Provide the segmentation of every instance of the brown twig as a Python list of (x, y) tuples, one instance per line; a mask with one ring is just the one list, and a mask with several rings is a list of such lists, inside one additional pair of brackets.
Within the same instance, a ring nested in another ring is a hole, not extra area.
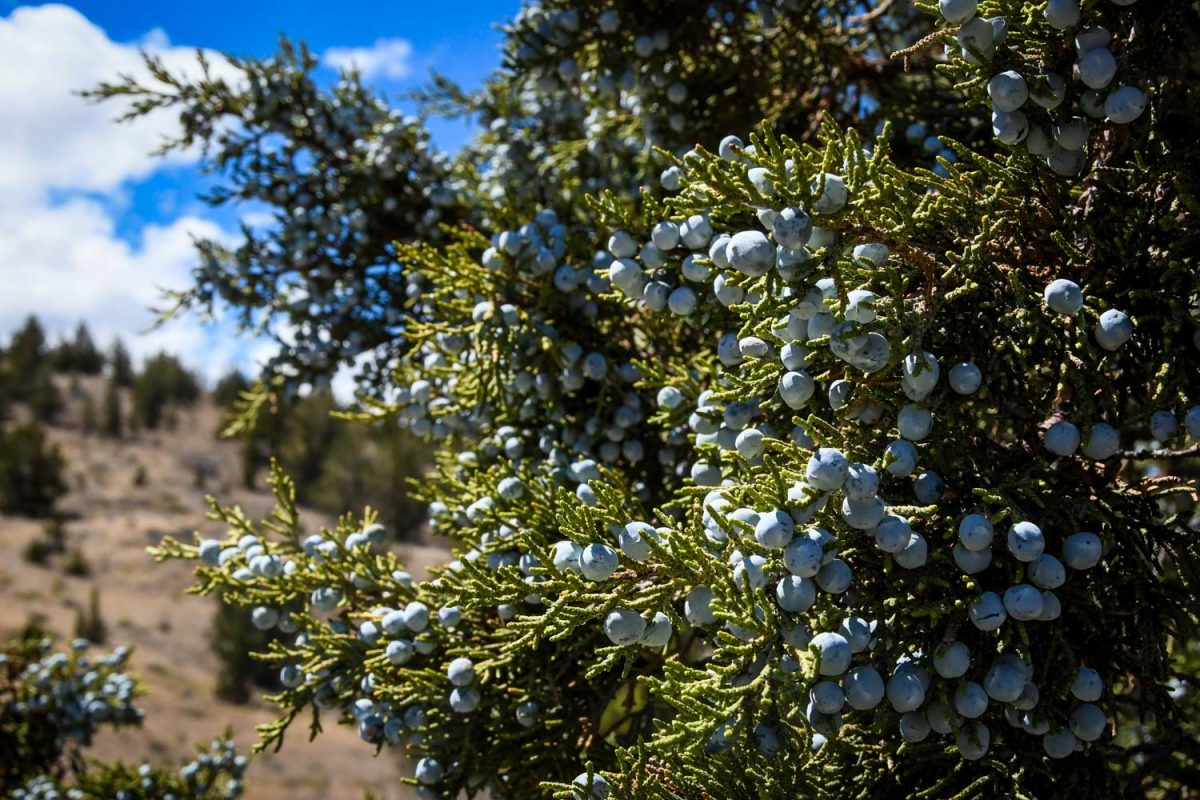
[(956, 26), (951, 28), (939, 29), (923, 37), (913, 44), (908, 47), (895, 51), (890, 54), (890, 59), (903, 58), (904, 62), (904, 70), (907, 74), (910, 68), (909, 61), (910, 56), (948, 35), (956, 35), (960, 28)]
[(845, 21), (846, 25), (856, 25), (870, 22), (886, 13), (893, 3), (893, 0), (884, 0), (878, 6), (870, 11), (847, 17)]
[(1200, 455), (1200, 443), (1185, 449), (1173, 449), (1165, 448), (1154, 450), (1133, 450), (1119, 451), (1118, 455), (1124, 458), (1162, 460), (1193, 457)]

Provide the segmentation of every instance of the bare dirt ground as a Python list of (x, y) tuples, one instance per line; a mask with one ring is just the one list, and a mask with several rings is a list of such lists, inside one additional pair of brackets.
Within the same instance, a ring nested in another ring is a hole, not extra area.
[[(183, 594), (191, 582), (191, 569), (184, 563), (155, 564), (145, 550), (168, 534), (189, 540), (195, 529), (219, 536), (224, 530), (204, 519), (206, 493), (240, 505), (255, 519), (272, 507), (269, 493), (240, 488), (237, 444), (214, 440), (220, 414), (207, 402), (178, 412), (173, 431), (144, 432), (120, 442), (81, 433), (77, 397), (60, 425), (48, 431), (67, 459), (70, 492), (59, 506), (74, 517), (66, 524), (66, 544), (81, 549), (92, 571), (81, 578), (64, 573), (62, 555), (43, 566), (30, 564), (21, 556), (26, 544), (42, 532), (41, 522), (0, 516), (0, 639), (8, 638), (35, 616), (64, 643), (72, 638), (77, 610), (86, 606), (93, 587), (98, 589), (102, 617), (108, 628), (108, 648), (124, 643), (135, 648), (130, 669), (141, 676), (147, 694), (139, 701), (147, 716), (143, 728), (104, 734), (90, 753), (99, 758), (181, 764), (190, 759), (196, 745), (229, 728), (243, 753), (255, 740), (254, 726), (273, 719), (273, 707), (260, 701), (243, 707), (219, 701), (213, 694), (217, 662), (208, 645), (215, 602)], [(247, 797), (256, 800), (360, 799), (368, 789), (380, 800), (399, 800), (416, 796), (398, 780), (404, 769), (399, 759), (385, 752), (377, 759), (352, 729), (322, 718), (326, 732), (310, 744), (306, 717), (296, 722), (280, 753), (257, 756), (247, 773)], [(394, 546), (416, 576), (445, 557), (439, 548), (421, 545)], [(312, 532), (333, 520), (311, 510), (300, 517)], [(100, 399), (101, 383), (84, 379), (80, 388)], [(134, 485), (138, 469), (145, 470), (145, 485)], [(197, 471), (208, 475), (198, 482)]]

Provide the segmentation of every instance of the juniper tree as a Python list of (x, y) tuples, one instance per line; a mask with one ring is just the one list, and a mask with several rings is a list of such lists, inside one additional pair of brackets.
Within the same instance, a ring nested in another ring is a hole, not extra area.
[(287, 477), (273, 474), (279, 507), (262, 523), (213, 500), (226, 538), (163, 542), (155, 556), (197, 560), (197, 593), (213, 593), (294, 634), (263, 655), (280, 669), (279, 720), (261, 729), (263, 747), (277, 744), (300, 716), (353, 723), (368, 744), (401, 747), (413, 758), (421, 796), (571, 797), (1104, 797), (1183, 793), (1199, 773), (1183, 673), (1197, 624), (1194, 457), (1200, 432), (1200, 286), (1196, 256), (1197, 97), (1191, 90), (1200, 20), (1192, 2), (949, 0), (933, 3), (576, 3), (527, 5), (506, 29), (505, 65), (474, 95), (440, 78), (418, 97), (431, 113), (477, 113), (484, 131), (453, 161), (431, 153), (418, 121), (399, 118), (348, 74), (328, 93), (315, 88), (308, 54), (286, 43), (275, 60), (233, 60), (244, 81), (182, 80), (151, 61), (155, 87), (124, 79), (92, 93), (131, 101), (129, 116), (178, 109), (184, 145), (203, 143), (224, 183), (217, 201), (246, 196), (276, 204), (278, 226), (228, 253), (208, 245), (183, 305), (230, 304), (248, 324), (296, 328), (244, 408), (244, 429), (275, 394), (370, 353), (358, 400), (362, 420), (396, 419), (432, 443), (437, 465), (418, 487), (453, 556), (425, 582), (407, 574), (370, 511), (305, 538)]
[[(245, 485), (254, 487), (256, 475), (275, 459), (295, 483), (307, 506), (336, 516), (349, 507), (371, 505), (396, 538), (414, 538), (423, 526), (426, 508), (412, 498), (408, 486), (409, 479), (423, 474), (429, 462), (425, 445), (394, 420), (382, 420), (369, 428), (339, 417), (345, 410), (327, 387), (301, 395), (297, 393), (276, 397), (270, 409), (257, 414), (252, 431), (242, 437), (241, 461)], [(240, 424), (238, 415), (233, 414), (232, 425)], [(222, 422), (222, 431), (229, 421)]]
[(196, 376), (184, 367), (176, 357), (160, 353), (148, 360), (134, 382), (132, 393), (132, 414), (139, 426), (149, 430), (157, 429), (162, 422), (170, 417), (170, 408), (176, 405), (192, 405), (199, 397), (200, 389)]
[(105, 382), (105, 387), (102, 402), (102, 416), (101, 431), (104, 436), (116, 439), (122, 438), (124, 429), (124, 414), (122, 406), (120, 384), (115, 376), (108, 378)]
[(111, 347), (107, 359), (109, 364), (110, 378), (118, 387), (132, 387), (135, 378), (135, 374), (129, 352), (118, 338)]
[(124, 672), (131, 651), (121, 647), (108, 654), (89, 653), (89, 641), (77, 638), (66, 651), (53, 652), (51, 640), (28, 638), (4, 644), (0, 651), (0, 770), (0, 792), (15, 800), (51, 800), (66, 797), (82, 800), (136, 800), (171, 797), (181, 800), (233, 800), (241, 795), (246, 757), (237, 755), (229, 738), (219, 738), (198, 749), (197, 757), (178, 770), (150, 764), (101, 763), (84, 757), (96, 734), (108, 726), (113, 730), (142, 724), (143, 714), (134, 702), (142, 692), (137, 680)]
[(34, 372), (31, 383), (25, 385), (21, 390), (33, 419), (41, 423), (52, 424), (57, 420), (65, 405), (62, 393), (58, 387), (52, 369), (47, 363)]
[(66, 481), (66, 460), (57, 444), (47, 441), (44, 429), (35, 420), (16, 426), (6, 432), (0, 430), (0, 513), (37, 517), (51, 517), (59, 499), (69, 491)]
[(250, 383), (240, 370), (234, 369), (217, 381), (212, 393), (212, 400), (217, 407), (223, 410), (232, 409), (237, 401), (241, 398), (242, 393), (252, 388)]
[(245, 704), (255, 695), (251, 692), (278, 687), (277, 671), (265, 664), (252, 658), (251, 654), (265, 649), (268, 642), (283, 635), (273, 628), (268, 631), (260, 630), (242, 609), (222, 603), (215, 610), (209, 637), (209, 646), (219, 662), (214, 691), (215, 696), (230, 703)]
[(49, 352), (48, 357), (56, 370), (64, 372), (75, 372), (90, 375), (99, 374), (104, 366), (104, 356), (96, 347), (86, 324), (81, 322), (76, 329), (73, 339), (65, 338)]
[(29, 315), (22, 328), (14, 333), (4, 354), (7, 367), (8, 377), (13, 383), (13, 395), (22, 399), (26, 397), (37, 373), (43, 368), (48, 355), (46, 337), (40, 321), (33, 315)]

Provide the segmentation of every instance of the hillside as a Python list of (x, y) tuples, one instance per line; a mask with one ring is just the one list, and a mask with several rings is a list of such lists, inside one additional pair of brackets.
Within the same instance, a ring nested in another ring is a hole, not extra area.
[[(104, 734), (91, 754), (97, 757), (181, 763), (191, 756), (193, 745), (229, 728), (244, 751), (254, 739), (254, 725), (271, 720), (273, 710), (264, 703), (238, 706), (218, 701), (213, 694), (217, 661), (208, 644), (215, 602), (184, 595), (191, 571), (181, 563), (155, 565), (145, 551), (167, 534), (188, 538), (196, 528), (218, 537), (224, 531), (204, 520), (206, 492), (239, 504), (252, 516), (263, 514), (272, 504), (267, 492), (242, 489), (237, 443), (217, 441), (213, 435), (221, 415), (207, 397), (193, 407), (175, 410), (173, 427), (116, 440), (83, 434), (82, 413), (84, 395), (99, 403), (104, 379), (83, 377), (74, 389), (60, 376), (58, 382), (68, 405), (48, 434), (66, 457), (70, 490), (59, 506), (69, 517), (65, 527), (67, 549), (80, 548), (91, 574), (75, 577), (64, 570), (65, 555), (54, 556), (46, 565), (31, 565), (22, 555), (28, 543), (43, 533), (40, 521), (0, 516), (0, 638), (8, 638), (33, 618), (64, 641), (72, 637), (77, 610), (87, 605), (91, 591), (97, 589), (110, 647), (125, 643), (135, 648), (131, 670), (141, 675), (147, 693), (139, 704), (147, 713), (143, 729)], [(248, 799), (359, 798), (369, 789), (382, 800), (412, 797), (397, 781), (402, 769), (392, 758), (376, 758), (352, 729), (326, 723), (326, 733), (317, 744), (308, 744), (306, 720), (298, 724), (280, 754), (261, 755), (247, 772)], [(395, 545), (416, 575), (441, 558), (441, 551), (433, 546)], [(312, 532), (333, 520), (311, 510), (301, 518)]]

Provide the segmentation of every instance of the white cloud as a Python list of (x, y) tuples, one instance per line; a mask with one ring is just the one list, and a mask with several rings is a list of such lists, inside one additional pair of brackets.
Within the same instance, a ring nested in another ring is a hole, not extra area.
[(378, 38), (371, 47), (331, 47), (324, 51), (321, 59), (323, 64), (329, 67), (341, 70), (357, 69), (365, 80), (384, 78), (392, 80), (400, 80), (410, 75), (412, 71), (413, 46), (411, 42), (402, 38), (385, 38)]
[[(154, 31), (136, 44), (115, 43), (77, 11), (62, 5), (17, 8), (6, 18), (0, 19), (0, 108), (4, 108), (5, 124), (0, 127), (0, 193), (9, 201), (43, 195), (48, 190), (112, 192), (131, 179), (144, 178), (165, 164), (187, 162), (193, 156), (175, 153), (163, 160), (149, 155), (177, 124), (177, 116), (167, 111), (127, 126), (112, 122), (120, 107), (112, 102), (99, 105), (86, 102), (75, 93), (123, 73), (145, 75), (139, 48), (161, 57), (172, 70), (194, 68), (195, 56), (193, 48), (169, 46), (162, 31)], [(220, 69), (225, 62), (218, 58), (214, 66)]]
[[(191, 163), (196, 155), (175, 153), (163, 159), (150, 154), (178, 124), (175, 113), (161, 113), (125, 126), (113, 123), (119, 104), (91, 105), (74, 93), (123, 73), (144, 76), (140, 48), (159, 56), (174, 71), (195, 67), (194, 48), (170, 46), (164, 32), (155, 30), (135, 44), (117, 43), (75, 10), (61, 5), (18, 8), (0, 21), (0, 104), (5, 120), (0, 127), (0, 338), (5, 338), (29, 313), (36, 313), (54, 337), (71, 330), (80, 319), (86, 320), (98, 342), (120, 335), (136, 356), (165, 349), (201, 366), (205, 376), (214, 377), (238, 362), (245, 366), (256, 343), (235, 340), (227, 326), (204, 325), (194, 318), (173, 322), (147, 335), (140, 335), (154, 320), (149, 308), (159, 304), (161, 288), (186, 288), (193, 259), (192, 237), (223, 238), (227, 234), (211, 221), (189, 215), (119, 236), (118, 221), (129, 204), (129, 186), (167, 165)], [(213, 58), (215, 69), (222, 69), (223, 59)]]
[(8, 289), (0, 292), (0, 323), (6, 336), (28, 313), (36, 313), (49, 333), (56, 337), (72, 330), (79, 320), (86, 320), (96, 340), (104, 345), (119, 335), (138, 359), (162, 349), (181, 356), (211, 380), (235, 365), (249, 366), (248, 346), (227, 332), (225, 326), (205, 324), (190, 316), (147, 332), (155, 320), (151, 308), (162, 305), (161, 289), (186, 287), (195, 257), (191, 237), (222, 239), (227, 235), (211, 221), (186, 216), (163, 225), (145, 226), (131, 244), (116, 236), (115, 223), (99, 201), (77, 197), (54, 206), (31, 207), (19, 215), (0, 215), (0, 282)]

